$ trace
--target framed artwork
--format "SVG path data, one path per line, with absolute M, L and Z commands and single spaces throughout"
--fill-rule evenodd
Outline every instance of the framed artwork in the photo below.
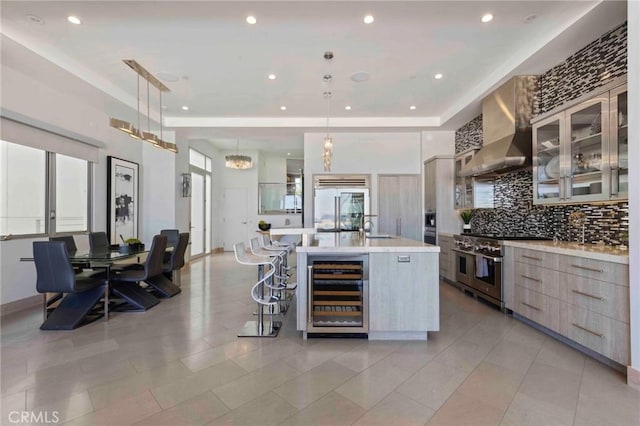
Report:
M 182 174 L 181 175 L 181 193 L 182 197 L 191 197 L 191 174 L 189 173 L 184 173 Z
M 107 189 L 107 203 L 108 207 L 107 230 L 111 244 L 118 244 L 129 238 L 138 238 L 139 172 L 139 167 L 137 163 L 110 156 L 107 159 L 108 170 Z

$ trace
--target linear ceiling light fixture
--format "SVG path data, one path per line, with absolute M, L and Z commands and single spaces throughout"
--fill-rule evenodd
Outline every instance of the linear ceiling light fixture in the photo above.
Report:
M 175 153 L 178 153 L 177 145 L 163 140 L 162 94 L 162 93 L 171 91 L 161 82 L 156 77 L 151 74 L 135 60 L 123 60 L 123 62 L 136 72 L 138 77 L 137 84 L 137 128 L 127 121 L 112 117 L 110 119 L 110 126 L 126 133 L 134 138 L 143 140 L 151 143 L 156 147 L 163 148 Z M 160 129 L 160 137 L 150 132 L 150 84 L 158 89 L 159 93 Z M 148 131 L 142 131 L 140 128 L 140 77 L 144 78 L 147 82 L 147 109 Z
M 235 169 L 244 170 L 252 168 L 252 159 L 250 156 L 240 155 L 239 152 L 239 137 L 237 140 L 237 153 L 232 155 L 225 156 L 225 167 Z

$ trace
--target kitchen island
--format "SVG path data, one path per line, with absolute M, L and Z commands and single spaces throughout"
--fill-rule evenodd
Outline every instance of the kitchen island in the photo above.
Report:
M 310 334 L 349 333 L 362 335 L 366 334 L 370 340 L 426 340 L 428 331 L 439 331 L 439 247 L 399 237 L 374 235 L 364 238 L 356 232 L 309 234 L 297 248 L 297 329 L 303 332 L 304 339 Z

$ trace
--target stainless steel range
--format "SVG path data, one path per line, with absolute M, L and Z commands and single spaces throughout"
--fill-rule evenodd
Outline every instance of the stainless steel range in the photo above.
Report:
M 455 246 L 454 250 L 456 258 L 456 281 L 476 296 L 479 296 L 504 310 L 504 303 L 502 295 L 503 277 L 503 267 L 502 262 L 504 254 L 504 241 L 511 240 L 549 240 L 545 237 L 522 235 L 498 235 L 464 234 L 462 235 L 454 235 Z

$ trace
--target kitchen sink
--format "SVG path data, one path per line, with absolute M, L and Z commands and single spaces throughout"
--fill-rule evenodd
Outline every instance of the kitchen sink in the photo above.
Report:
M 365 235 L 365 238 L 374 239 L 389 239 L 393 238 L 393 236 L 386 234 L 368 234 L 370 235 Z

